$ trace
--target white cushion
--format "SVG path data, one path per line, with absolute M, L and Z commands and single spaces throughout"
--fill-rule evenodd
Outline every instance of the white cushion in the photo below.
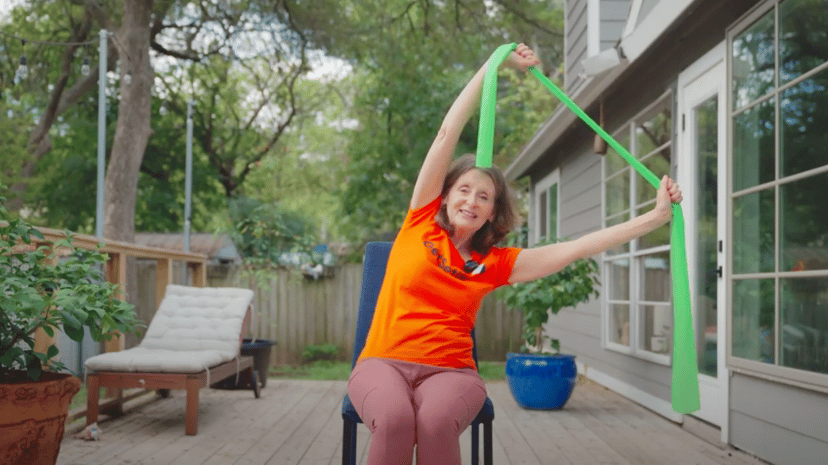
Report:
M 142 341 L 137 347 L 118 352 L 107 353 L 89 358 L 85 363 L 87 369 L 111 371 L 180 372 L 188 373 L 199 372 L 209 367 L 231 360 L 239 355 L 245 314 L 254 297 L 250 289 L 232 288 L 202 288 L 174 285 L 169 285 L 162 303 L 149 325 Z
M 227 360 L 219 352 L 211 350 L 195 351 L 175 351 L 160 349 L 146 349 L 141 346 L 118 352 L 105 353 L 89 358 L 86 362 L 86 368 L 97 371 L 150 372 L 198 373 Z

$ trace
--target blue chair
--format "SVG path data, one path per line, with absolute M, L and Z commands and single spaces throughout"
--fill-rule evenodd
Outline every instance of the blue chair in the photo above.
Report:
M 372 319 L 377 299 L 383 280 L 392 243 L 388 242 L 373 242 L 367 244 L 364 259 L 364 269 L 352 364 L 352 370 L 363 348 Z M 484 428 L 484 465 L 492 465 L 492 422 L 494 418 L 494 407 L 488 396 L 483 406 L 471 425 L 472 429 L 472 464 L 477 465 L 479 461 L 479 426 L 482 422 Z M 357 423 L 363 423 L 346 393 L 342 404 L 343 431 L 343 446 L 342 461 L 343 465 L 356 465 L 356 455 Z M 472 354 L 477 365 L 476 342 Z M 472 336 L 474 341 L 474 330 Z

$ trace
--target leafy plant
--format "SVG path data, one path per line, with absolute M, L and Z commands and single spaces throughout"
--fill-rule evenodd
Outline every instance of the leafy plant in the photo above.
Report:
M 339 357 L 340 351 L 339 345 L 331 344 L 319 344 L 317 345 L 311 344 L 305 346 L 302 356 L 305 362 L 323 361 L 334 361 Z
M 297 213 L 284 209 L 277 203 L 263 203 L 255 199 L 239 198 L 230 203 L 229 214 L 234 226 L 231 232 L 231 236 L 247 262 L 254 264 L 291 265 L 290 259 L 300 254 L 304 259 L 312 261 L 317 258 L 312 252 L 314 240 L 313 226 L 308 220 Z
M 542 353 L 546 340 L 550 340 L 551 347 L 557 354 L 560 346 L 559 340 L 550 338 L 544 334 L 544 325 L 548 320 L 550 314 L 557 314 L 562 308 L 571 307 L 589 300 L 591 296 L 597 297 L 599 293 L 595 287 L 599 285 L 597 263 L 592 258 L 577 260 L 558 272 L 536 280 L 516 284 L 502 288 L 498 295 L 503 299 L 510 309 L 524 312 L 523 336 L 525 341 L 524 350 L 538 354 Z M 541 243 L 541 245 L 562 241 L 555 240 Z
M 37 382 L 45 367 L 57 371 L 67 369 L 61 362 L 52 360 L 60 352 L 55 344 L 50 344 L 44 353 L 35 350 L 35 333 L 39 328 L 52 338 L 57 328 L 73 340 L 82 341 L 86 327 L 94 340 L 99 341 L 110 338 L 115 331 L 134 332 L 139 323 L 135 318 L 133 306 L 117 298 L 118 287 L 104 280 L 100 267 L 108 258 L 98 250 L 86 250 L 73 246 L 71 234 L 53 244 L 43 245 L 32 244 L 44 241 L 42 233 L 21 219 L 10 219 L 8 211 L 2 206 L 6 199 L 0 196 L 0 277 L 0 357 L 0 384 L 26 377 Z

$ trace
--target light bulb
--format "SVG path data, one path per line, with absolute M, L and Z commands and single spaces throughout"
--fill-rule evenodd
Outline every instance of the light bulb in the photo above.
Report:
M 91 70 L 88 57 L 84 57 L 82 66 L 81 67 L 81 74 L 85 76 L 87 76 L 90 74 Z
M 29 70 L 27 64 L 27 58 L 25 54 L 22 54 L 20 58 L 19 66 L 17 70 L 17 75 L 21 80 L 27 78 Z

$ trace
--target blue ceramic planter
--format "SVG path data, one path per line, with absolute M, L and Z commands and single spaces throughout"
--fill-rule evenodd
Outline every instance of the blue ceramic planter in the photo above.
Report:
M 574 361 L 575 355 L 542 355 L 515 353 L 507 353 L 506 376 L 511 392 L 517 403 L 524 408 L 549 410 L 562 408 L 569 399 L 577 379 L 577 369 Z

